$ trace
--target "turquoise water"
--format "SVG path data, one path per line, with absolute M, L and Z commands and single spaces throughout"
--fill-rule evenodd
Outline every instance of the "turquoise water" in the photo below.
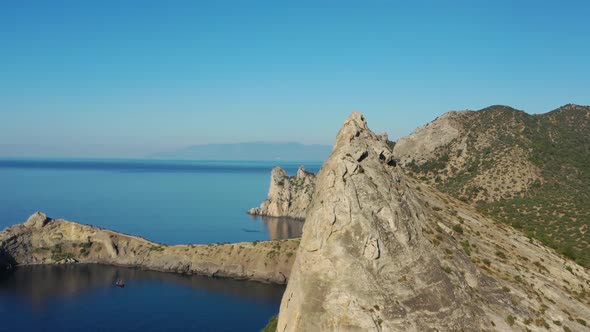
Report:
M 299 163 L 287 162 L 209 162 L 129 160 L 0 160 L 0 228 L 22 222 L 35 211 L 42 211 L 52 218 L 60 218 L 103 227 L 130 234 L 139 235 L 152 240 L 168 244 L 191 243 L 207 243 L 249 241 L 269 239 L 288 232 L 276 232 L 277 225 L 287 227 L 286 223 L 279 223 L 249 216 L 245 213 L 249 208 L 257 206 L 266 197 L 272 166 L 281 165 L 290 175 L 295 173 Z M 321 165 L 306 163 L 308 170 L 316 172 Z M 292 222 L 290 229 L 297 229 L 298 222 Z M 300 235 L 295 233 L 287 235 L 295 237 Z
M 124 160 L 0 160 L 0 229 L 23 221 L 37 209 L 54 218 L 62 218 L 142 236 L 165 244 L 250 241 L 299 236 L 303 225 L 300 221 L 254 218 L 245 214 L 248 209 L 258 205 L 266 196 L 272 167 L 278 164 L 294 175 L 299 163 L 245 162 L 203 162 Z M 253 282 L 219 279 L 96 265 L 74 265 L 70 266 L 43 266 L 18 268 L 12 273 L 0 275 L 0 315 L 3 319 L 0 330 L 45 331 L 259 331 L 278 310 L 284 287 Z M 121 276 L 128 284 L 122 289 L 113 286 L 113 282 Z M 305 164 L 309 171 L 318 171 L 320 164 Z

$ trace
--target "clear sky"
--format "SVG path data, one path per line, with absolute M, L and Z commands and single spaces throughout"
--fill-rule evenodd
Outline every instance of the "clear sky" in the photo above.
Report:
M 448 110 L 477 109 L 494 104 L 505 104 L 534 113 L 549 111 L 567 103 L 590 104 L 590 1 L 278 1 L 75 1 L 0 1 L 0 156 L 136 157 L 198 143 L 258 141 L 289 141 L 330 144 L 344 119 L 354 109 L 364 112 L 372 129 L 389 132 L 391 137 L 403 136 Z

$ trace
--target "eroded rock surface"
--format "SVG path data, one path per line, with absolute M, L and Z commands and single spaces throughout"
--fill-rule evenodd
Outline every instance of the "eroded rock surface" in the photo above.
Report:
M 287 217 L 297 219 L 304 219 L 305 217 L 307 208 L 310 203 L 315 187 L 315 174 L 306 171 L 304 167 L 300 166 L 295 176 L 289 177 L 287 173 L 280 167 L 276 167 L 272 170 L 271 175 L 268 197 L 259 207 L 250 209 L 248 213 L 254 215 L 260 215 L 274 217 Z
M 299 243 L 298 239 L 288 240 L 202 245 L 165 245 L 150 241 L 140 237 L 127 235 L 100 228 L 59 219 L 52 219 L 40 212 L 36 212 L 26 222 L 12 226 L 0 232 L 0 267 L 4 269 L 14 265 L 92 263 L 138 267 L 154 270 L 246 279 L 274 283 L 286 283 L 289 276 L 295 253 Z
M 478 214 L 464 204 L 405 177 L 392 160 L 391 151 L 383 140 L 369 130 L 362 114 L 353 112 L 338 134 L 334 150 L 317 176 L 316 189 L 309 207 L 301 241 L 288 285 L 281 304 L 277 331 L 500 331 L 523 330 L 544 331 L 552 326 L 561 329 L 566 326 L 572 330 L 587 330 L 584 323 L 590 319 L 590 306 L 586 291 L 590 285 L 589 273 L 583 268 L 562 258 L 554 252 L 508 227 L 498 225 Z

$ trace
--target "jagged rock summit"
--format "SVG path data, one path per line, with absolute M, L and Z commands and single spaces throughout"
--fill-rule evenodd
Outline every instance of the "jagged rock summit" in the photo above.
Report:
M 311 201 L 315 186 L 315 174 L 307 172 L 304 166 L 300 166 L 296 174 L 291 177 L 280 167 L 276 167 L 272 170 L 271 175 L 268 197 L 259 207 L 250 209 L 248 213 L 252 215 L 260 215 L 274 217 L 287 217 L 297 219 L 304 219 L 305 217 L 307 208 Z
M 277 331 L 458 331 L 511 330 L 523 321 L 522 317 L 536 317 L 539 303 L 526 296 L 526 291 L 511 293 L 505 282 L 494 277 L 472 261 L 467 251 L 471 249 L 468 238 L 463 239 L 463 227 L 451 227 L 442 222 L 442 216 L 430 207 L 426 197 L 413 188 L 414 184 L 397 169 L 390 149 L 384 140 L 370 131 L 362 114 L 353 111 L 340 130 L 332 153 L 317 176 L 316 188 L 307 215 L 300 246 L 281 305 Z M 582 310 L 582 315 L 589 315 L 588 306 L 576 304 L 568 310 Z M 473 220 L 473 229 L 469 226 L 470 234 L 477 226 L 478 220 Z M 561 304 L 561 298 L 551 302 Z M 558 257 L 550 256 L 552 262 Z M 531 325 L 532 330 L 541 329 Z M 543 304 L 545 313 L 548 306 Z M 574 287 L 584 287 L 576 283 Z

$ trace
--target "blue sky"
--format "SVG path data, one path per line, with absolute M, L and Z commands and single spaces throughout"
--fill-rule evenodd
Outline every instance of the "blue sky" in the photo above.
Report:
M 0 156 L 139 157 L 149 153 L 203 143 L 258 141 L 290 141 L 331 144 L 337 131 L 351 110 L 362 110 L 375 131 L 388 131 L 392 137 L 403 136 L 448 110 L 477 109 L 494 104 L 505 104 L 534 113 L 545 112 L 567 103 L 590 104 L 590 2 L 582 1 L 157 1 L 0 1 Z

